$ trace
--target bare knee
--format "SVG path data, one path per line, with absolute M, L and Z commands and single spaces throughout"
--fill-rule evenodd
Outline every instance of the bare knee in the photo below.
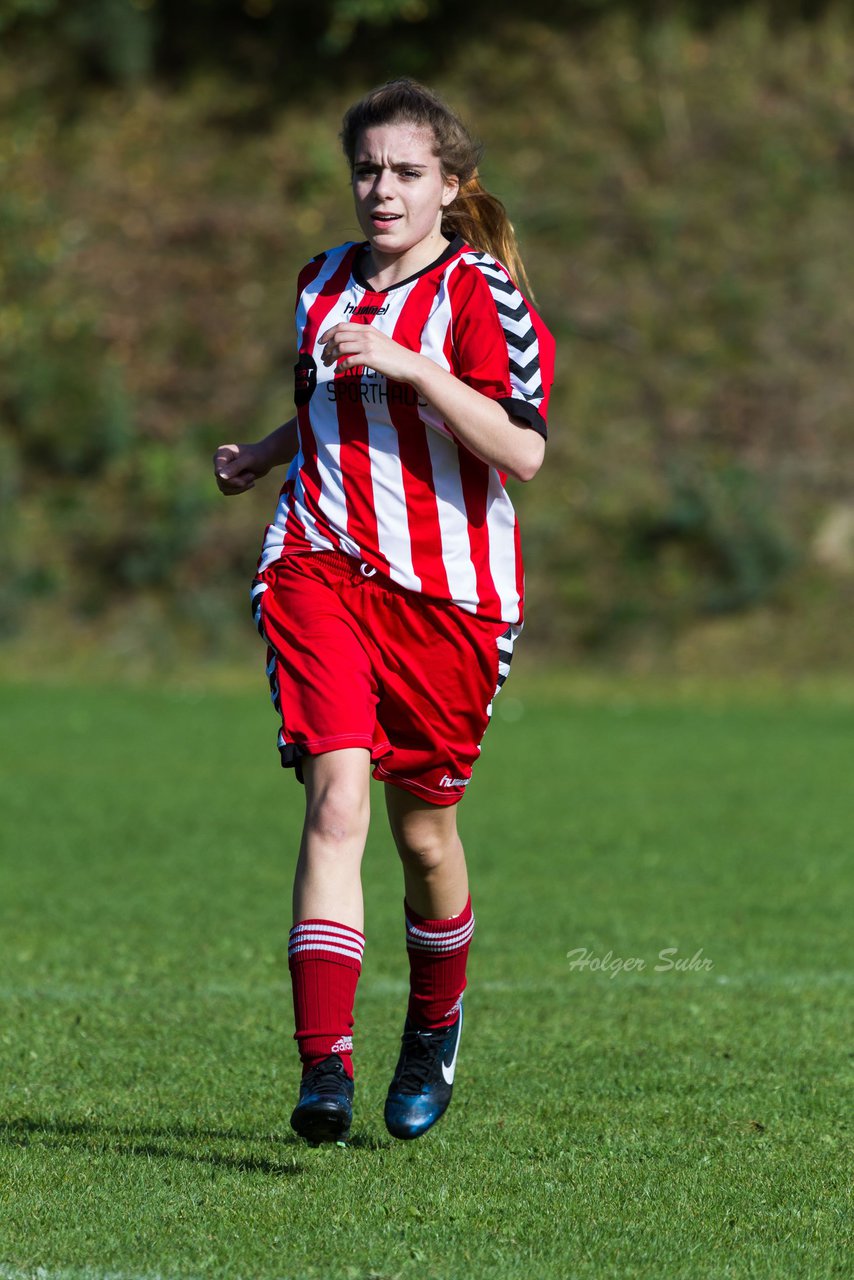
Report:
M 434 825 L 411 823 L 394 829 L 395 842 L 402 862 L 410 869 L 426 876 L 441 871 L 446 865 L 462 856 L 462 846 L 455 828 L 445 830 Z
M 307 805 L 305 827 L 306 834 L 323 845 L 340 846 L 366 838 L 369 824 L 369 808 L 367 798 L 360 794 L 358 789 L 339 784 L 329 786 L 313 797 Z
M 369 776 L 366 769 L 360 768 L 361 761 L 345 758 L 352 753 L 335 753 L 339 758 L 334 756 L 320 757 L 303 766 L 306 785 L 306 811 L 304 838 L 313 846 L 334 849 L 364 843 L 367 836 L 370 818 L 369 789 Z

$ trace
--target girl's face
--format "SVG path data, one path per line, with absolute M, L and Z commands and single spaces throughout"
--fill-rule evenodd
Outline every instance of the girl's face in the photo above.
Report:
M 421 245 L 439 250 L 442 244 L 441 227 L 442 211 L 456 196 L 459 185 L 458 178 L 443 179 L 438 157 L 434 153 L 434 139 L 431 129 L 407 124 L 392 124 L 369 128 L 360 136 L 356 150 L 352 178 L 356 212 L 361 227 L 372 248 L 382 255 L 398 257 Z

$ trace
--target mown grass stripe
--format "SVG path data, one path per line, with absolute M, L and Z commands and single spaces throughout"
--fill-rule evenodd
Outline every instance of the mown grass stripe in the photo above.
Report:
M 266 705 L 213 694 L 190 704 L 156 691 L 37 690 L 0 694 L 16 755 L 16 782 L 0 812 L 6 849 L 0 912 L 3 958 L 0 1024 L 0 1259 L 12 1276 L 193 1280 L 364 1280 L 364 1276 L 509 1280 L 689 1280 L 809 1278 L 845 1273 L 851 1189 L 847 1178 L 850 972 L 842 966 L 852 902 L 846 742 L 854 728 L 854 706 L 742 706 L 640 705 L 620 716 L 605 706 L 526 696 L 523 720 L 495 725 L 460 815 L 478 923 L 471 955 L 466 1029 L 452 1108 L 433 1134 L 412 1145 L 388 1137 L 381 1116 L 406 1008 L 401 876 L 378 795 L 364 870 L 369 963 L 357 998 L 355 1138 L 346 1149 L 307 1149 L 288 1130 L 297 1081 L 286 964 L 289 892 L 302 792 L 270 759 Z M 644 957 L 644 973 L 571 971 L 566 952 L 581 946 L 595 956 Z M 711 972 L 651 972 L 662 947 L 712 958 Z

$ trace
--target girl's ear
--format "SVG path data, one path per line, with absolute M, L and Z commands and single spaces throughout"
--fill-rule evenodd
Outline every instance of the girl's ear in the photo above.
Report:
M 444 179 L 444 190 L 441 203 L 443 207 L 447 207 L 451 204 L 458 194 L 460 185 L 459 179 L 456 175 L 451 175 Z

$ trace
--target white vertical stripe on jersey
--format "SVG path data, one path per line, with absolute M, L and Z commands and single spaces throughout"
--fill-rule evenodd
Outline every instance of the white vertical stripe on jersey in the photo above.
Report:
M 390 579 L 406 588 L 418 591 L 422 589 L 421 579 L 414 572 L 408 524 L 401 509 L 401 495 L 405 492 L 399 448 L 399 434 L 388 418 L 387 406 L 373 406 L 368 422 L 371 481 L 379 551 L 388 559 Z M 380 422 L 376 419 L 381 415 L 388 420 Z
M 427 440 L 432 463 L 433 477 L 442 546 L 442 555 L 452 601 L 469 612 L 476 612 L 478 599 L 476 570 L 471 560 L 468 522 L 461 479 L 458 448 L 455 442 L 429 430 Z
M 430 427 L 432 431 L 448 440 L 453 440 L 453 435 L 446 425 L 443 418 L 430 404 L 423 406 L 419 406 L 419 415 L 422 421 Z
M 518 620 L 520 603 L 516 580 L 515 529 L 516 518 L 514 509 L 496 471 L 490 468 L 487 497 L 486 518 L 488 538 L 490 572 L 500 600 L 502 620 Z
M 322 458 L 319 450 L 316 460 L 317 468 L 321 483 L 321 487 L 318 504 L 323 515 L 338 534 L 342 550 L 347 554 L 358 558 L 361 550 L 346 532 L 348 520 L 340 457 L 341 451 L 340 440 L 334 443 L 327 441 L 326 451 L 335 470 L 331 471 Z
M 340 462 L 341 446 L 337 402 L 326 399 L 328 383 L 334 381 L 335 369 L 322 363 L 321 334 L 343 319 L 343 300 L 347 295 L 340 294 L 318 330 L 312 354 L 317 366 L 317 380 L 311 403 L 312 432 L 316 443 L 315 463 L 320 484 L 317 506 L 330 527 L 337 533 L 342 551 L 357 558 L 361 550 L 347 534 L 348 520 L 344 484 Z M 319 530 L 305 503 L 305 490 L 300 477 L 296 483 L 296 511 L 304 526 L 307 537 L 315 549 L 327 548 L 331 545 Z M 302 301 L 307 299 L 306 316 L 319 290 L 314 287 L 324 274 L 327 263 L 324 269 L 303 293 L 298 314 L 298 323 L 301 317 Z M 334 260 L 333 271 L 338 267 L 347 247 L 330 255 Z
M 311 306 L 317 298 L 327 280 L 334 274 L 351 245 L 345 244 L 329 251 L 327 257 L 317 275 L 305 289 L 300 297 L 296 313 L 296 334 L 299 341 L 303 332 Z
M 444 349 L 448 329 L 452 319 L 451 303 L 448 282 L 457 263 L 452 263 L 444 275 L 420 337 L 421 342 L 420 353 L 430 359 L 447 371 L 450 366 L 445 356 Z
M 388 401 L 371 404 L 367 415 L 372 492 L 377 529 L 378 547 L 389 563 L 389 575 L 392 580 L 408 589 L 420 591 L 422 586 L 421 578 L 415 574 L 412 562 L 411 540 L 402 500 L 405 493 L 401 462 L 398 430 L 392 423 Z M 384 295 L 384 302 L 388 309 L 385 314 L 376 316 L 371 323 L 373 327 L 392 337 L 402 311 L 413 291 L 401 288 Z M 375 374 L 378 390 L 387 390 L 387 379 Z
M 445 355 L 444 348 L 449 326 L 452 321 L 451 301 L 448 283 L 459 260 L 451 263 L 443 277 L 434 302 L 420 336 L 420 353 L 447 371 L 451 370 Z M 430 404 L 419 409 L 420 418 L 446 439 L 452 439 L 452 435 L 441 416 Z
M 300 525 L 310 546 L 315 550 L 328 550 L 335 549 L 335 544 L 318 531 L 315 523 L 305 505 L 305 492 L 301 475 L 303 456 L 300 451 L 292 461 L 287 472 L 287 479 L 295 478 L 293 495 L 289 498 L 287 493 L 280 496 L 274 517 L 267 534 L 258 568 L 259 573 L 281 557 L 285 543 L 288 512 L 292 510 L 296 519 Z
M 284 542 L 287 515 L 290 505 L 287 495 L 280 495 L 276 510 L 273 519 L 268 528 L 257 570 L 259 574 L 280 558 Z
M 299 520 L 302 525 L 307 540 L 314 550 L 326 550 L 335 549 L 335 545 L 328 537 L 320 533 L 314 521 L 306 508 L 306 501 L 305 488 L 302 477 L 303 454 L 299 454 L 299 470 L 296 477 L 294 488 L 294 507 Z

